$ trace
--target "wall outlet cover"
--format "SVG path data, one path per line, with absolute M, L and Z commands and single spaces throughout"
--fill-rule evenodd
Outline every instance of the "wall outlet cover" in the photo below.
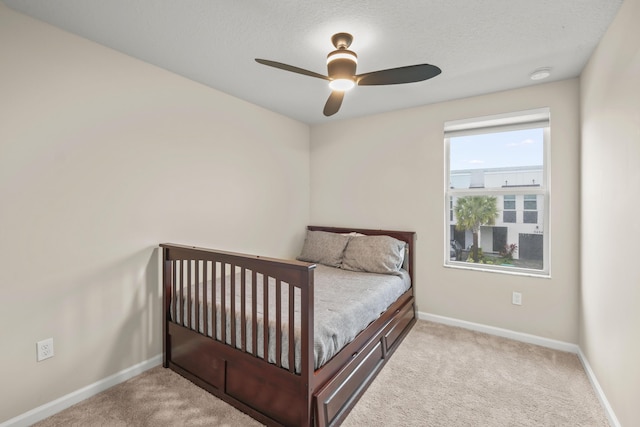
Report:
M 517 305 L 522 305 L 522 294 L 519 292 L 513 292 L 512 297 L 512 304 Z
M 44 340 L 37 342 L 37 362 L 53 357 L 54 355 L 53 338 L 49 338 Z

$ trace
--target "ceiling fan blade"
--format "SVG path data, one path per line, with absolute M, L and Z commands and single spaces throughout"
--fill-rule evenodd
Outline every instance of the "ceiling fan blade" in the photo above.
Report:
M 325 116 L 330 116 L 338 112 L 342 103 L 344 96 L 344 91 L 332 91 L 332 92 L 327 101 L 324 108 L 323 112 Z
M 326 80 L 329 80 L 328 76 L 327 76 L 297 67 L 282 63 L 274 61 L 256 58 L 255 61 L 261 64 L 288 71 L 300 74 L 318 78 Z
M 381 70 L 363 74 L 356 76 L 357 85 L 385 85 L 409 83 L 421 81 L 435 77 L 441 73 L 441 69 L 436 66 L 428 64 L 419 64 L 410 66 Z

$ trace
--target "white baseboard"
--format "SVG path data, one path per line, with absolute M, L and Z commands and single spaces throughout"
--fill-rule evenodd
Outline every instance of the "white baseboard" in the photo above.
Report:
M 621 427 L 621 425 L 617 418 L 604 393 L 594 373 L 591 368 L 589 363 L 581 349 L 579 349 L 578 356 L 592 385 L 601 404 L 605 410 L 609 421 L 612 427 Z
M 472 322 L 447 317 L 428 313 L 417 312 L 418 319 L 425 320 L 476 331 L 545 347 L 561 351 L 573 353 L 577 355 L 583 366 L 586 374 L 605 412 L 612 427 L 621 427 L 619 422 L 602 389 L 584 354 L 578 345 L 519 332 Z
M 486 325 L 447 317 L 433 314 L 418 312 L 418 318 L 420 319 L 463 328 L 506 338 L 518 341 L 537 345 L 557 350 L 578 354 L 579 348 L 576 344 L 569 343 L 515 331 Z
M 140 374 L 145 371 L 162 364 L 162 355 L 157 355 L 152 358 L 98 381 L 83 388 L 75 391 L 4 422 L 0 424 L 0 427 L 27 427 L 33 424 L 57 413 L 71 406 Z

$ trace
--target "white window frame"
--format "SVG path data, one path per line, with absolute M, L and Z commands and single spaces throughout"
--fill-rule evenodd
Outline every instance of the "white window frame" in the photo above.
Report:
M 462 269 L 488 271 L 510 274 L 549 278 L 551 270 L 550 261 L 551 257 L 550 244 L 551 237 L 550 220 L 550 193 L 551 189 L 550 172 L 550 111 L 548 107 L 524 111 L 445 122 L 444 127 L 445 158 L 444 163 L 445 182 L 444 195 L 445 216 L 444 266 Z M 500 196 L 511 195 L 520 196 L 523 200 L 525 195 L 535 195 L 542 195 L 543 201 L 543 208 L 538 207 L 538 215 L 542 215 L 543 237 L 543 269 L 537 269 L 474 263 L 450 259 L 451 230 L 450 211 L 450 200 L 453 198 L 476 195 Z M 507 188 L 451 188 L 450 175 L 450 137 L 516 130 L 532 129 L 533 128 L 543 128 L 543 183 L 538 187 L 524 187 L 511 186 Z

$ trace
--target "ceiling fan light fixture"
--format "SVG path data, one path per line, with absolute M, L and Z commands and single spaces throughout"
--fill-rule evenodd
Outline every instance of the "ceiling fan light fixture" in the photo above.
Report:
M 355 83 L 353 79 L 349 78 L 339 78 L 332 80 L 329 84 L 329 86 L 332 90 L 337 91 L 345 91 L 349 90 L 355 86 Z
M 339 49 L 330 53 L 327 57 L 327 64 L 328 74 L 330 81 L 329 85 L 332 90 L 339 91 L 345 91 L 351 89 L 355 84 L 355 76 L 357 64 L 357 55 L 353 52 L 346 49 Z

